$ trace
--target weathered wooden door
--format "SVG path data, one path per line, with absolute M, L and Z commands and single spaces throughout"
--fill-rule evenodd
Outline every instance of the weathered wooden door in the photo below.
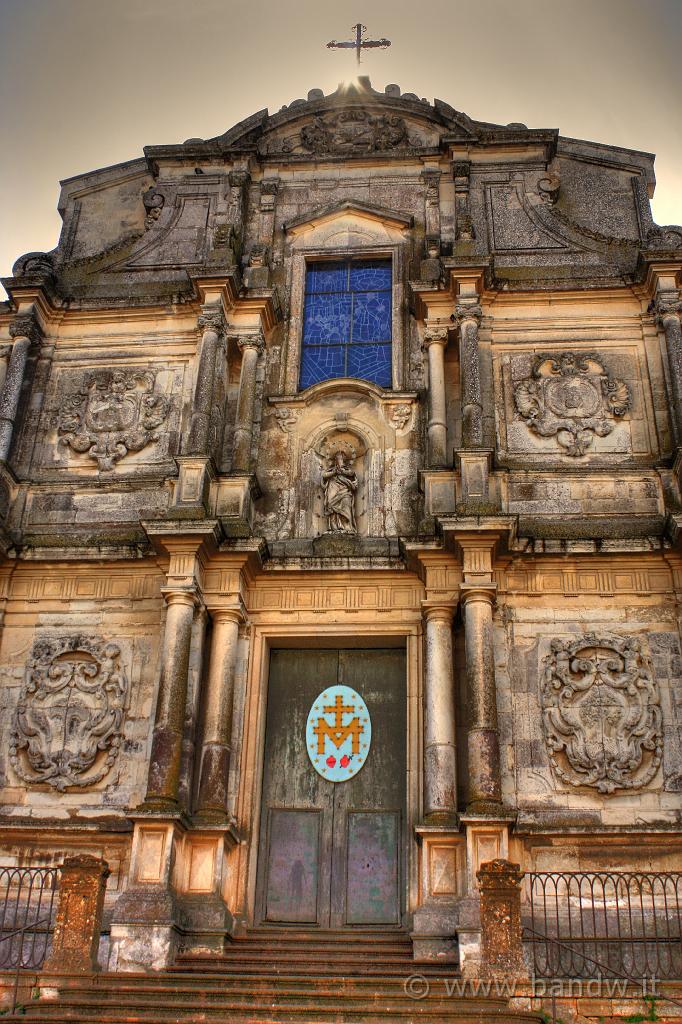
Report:
M 262 922 L 330 927 L 400 924 L 404 907 L 406 768 L 406 701 L 405 656 L 402 650 L 276 650 L 271 653 L 269 678 L 257 895 L 258 917 Z M 323 691 L 339 684 L 349 687 L 364 700 L 371 720 L 371 740 L 364 764 L 352 778 L 339 782 L 330 781 L 315 770 L 305 744 L 308 715 Z M 350 714 L 339 720 L 347 724 Z

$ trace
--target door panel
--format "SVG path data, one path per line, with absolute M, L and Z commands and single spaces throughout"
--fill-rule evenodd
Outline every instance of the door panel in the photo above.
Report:
M 260 852 L 258 866 L 258 912 L 260 920 L 285 923 L 316 923 L 323 926 L 399 924 L 403 908 L 405 794 L 406 790 L 406 692 L 404 651 L 394 649 L 351 651 L 280 650 L 271 652 L 265 740 Z M 338 683 L 352 687 L 365 700 L 372 722 L 372 740 L 367 760 L 356 776 L 344 782 L 332 783 L 316 772 L 306 750 L 306 721 L 312 705 L 324 689 Z
M 271 809 L 269 819 L 269 842 L 267 872 L 265 918 L 269 922 L 316 923 L 318 916 L 319 860 L 321 815 L 319 811 Z

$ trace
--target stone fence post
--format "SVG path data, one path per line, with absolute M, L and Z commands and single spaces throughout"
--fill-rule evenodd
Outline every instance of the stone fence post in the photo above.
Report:
M 524 874 L 518 865 L 503 859 L 483 862 L 477 874 L 480 890 L 481 947 L 481 975 L 488 977 L 504 977 L 510 980 L 527 980 L 528 974 L 523 955 L 521 916 L 520 904 L 521 898 L 520 887 Z
M 110 873 L 107 862 L 88 855 L 80 855 L 65 859 L 61 870 L 56 919 L 50 956 L 43 969 L 46 973 L 90 973 L 98 970 L 98 954 L 106 881 Z

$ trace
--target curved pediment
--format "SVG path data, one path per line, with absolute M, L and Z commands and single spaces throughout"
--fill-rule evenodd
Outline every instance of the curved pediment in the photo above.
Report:
M 223 148 L 256 150 L 261 157 L 275 156 L 295 159 L 364 157 L 374 155 L 438 149 L 443 135 L 455 133 L 466 138 L 476 138 L 476 122 L 439 100 L 432 105 L 414 94 L 401 94 L 398 86 L 388 86 L 384 93 L 373 90 L 368 79 L 362 78 L 350 86 L 341 86 L 328 97 L 319 90 L 311 90 L 306 100 L 296 100 L 274 115 L 260 111 L 213 141 Z

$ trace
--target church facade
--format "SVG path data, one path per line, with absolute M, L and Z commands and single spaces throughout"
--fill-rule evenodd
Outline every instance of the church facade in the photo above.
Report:
M 557 131 L 477 122 L 447 104 L 360 81 L 327 97 L 317 89 L 274 114 L 260 111 L 216 138 L 147 147 L 140 159 L 73 177 L 61 186 L 63 229 L 56 249 L 18 259 L 1 310 L 0 462 L 2 643 L 0 649 L 0 857 L 3 864 L 45 865 L 82 852 L 105 859 L 110 869 L 100 961 L 112 970 L 160 969 L 182 950 L 220 950 L 230 937 L 256 927 L 406 930 L 417 957 L 454 961 L 474 973 L 480 952 L 477 873 L 482 863 L 503 857 L 527 872 L 673 871 L 682 861 L 682 337 L 680 333 L 682 228 L 655 226 L 648 203 L 655 184 L 652 155 L 563 137 Z

